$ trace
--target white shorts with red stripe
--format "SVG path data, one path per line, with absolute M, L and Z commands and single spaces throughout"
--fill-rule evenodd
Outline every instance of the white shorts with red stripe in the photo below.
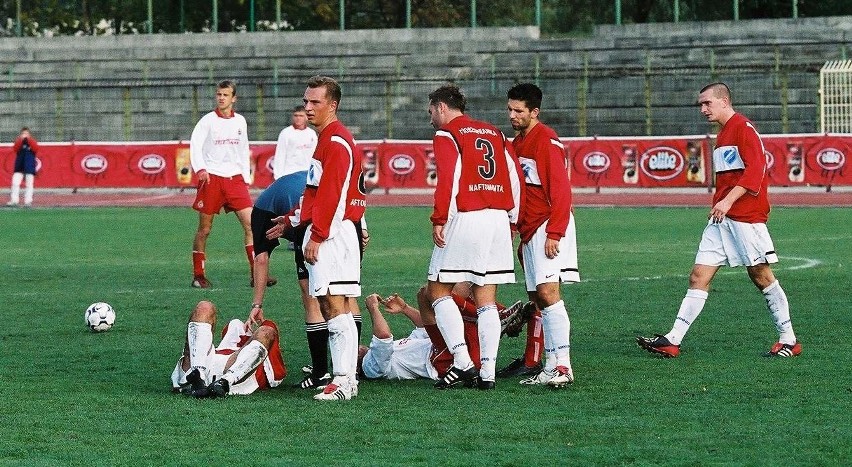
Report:
M 778 262 L 778 258 L 771 238 L 765 223 L 750 223 L 735 221 L 726 217 L 719 223 L 708 222 L 703 233 L 694 264 L 713 266 L 753 266 L 759 264 L 769 264 Z
M 573 213 L 569 216 L 569 222 L 564 235 L 559 243 L 559 252 L 555 258 L 548 258 L 545 254 L 545 243 L 547 239 L 546 227 L 547 229 L 547 221 L 539 227 L 528 243 L 522 245 L 523 266 L 527 291 L 535 291 L 537 285 L 555 282 L 571 283 L 580 281 L 577 256 L 576 229 Z
M 508 213 L 503 210 L 488 209 L 482 210 L 456 213 L 443 228 L 446 244 L 444 248 L 434 247 L 428 271 L 428 279 L 433 282 L 454 283 L 468 281 L 477 285 L 515 283 L 513 247 Z

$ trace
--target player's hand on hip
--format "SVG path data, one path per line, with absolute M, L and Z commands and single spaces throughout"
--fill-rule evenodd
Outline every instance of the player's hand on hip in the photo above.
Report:
M 308 242 L 304 250 L 304 258 L 307 263 L 312 265 L 315 264 L 318 259 L 318 252 L 320 244 L 311 239 Z
M 724 219 L 731 206 L 730 204 L 723 199 L 714 205 L 711 209 L 708 219 L 712 220 L 713 223 L 721 223 Z
M 444 248 L 446 246 L 446 242 L 444 234 L 444 225 L 433 225 L 433 241 L 436 246 L 440 248 Z
M 552 259 L 556 257 L 559 253 L 559 241 L 551 238 L 547 238 L 545 243 L 544 250 L 545 254 L 547 258 Z

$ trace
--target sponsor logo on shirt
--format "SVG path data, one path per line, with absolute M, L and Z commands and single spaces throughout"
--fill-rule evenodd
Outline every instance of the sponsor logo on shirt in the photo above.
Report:
M 93 174 L 99 174 L 105 172 L 108 166 L 108 162 L 105 156 L 98 154 L 90 154 L 83 157 L 80 163 L 82 168 L 86 173 Z
M 824 170 L 829 171 L 840 170 L 845 164 L 845 154 L 839 150 L 834 148 L 826 148 L 817 153 L 816 160 L 817 164 Z
M 490 184 L 481 183 L 477 184 L 469 184 L 469 192 L 484 191 L 491 191 L 500 193 L 504 193 L 504 189 L 503 185 L 497 184 Z
M 238 138 L 226 138 L 222 139 L 213 139 L 214 145 L 239 145 L 241 140 Z
M 599 151 L 594 151 L 585 155 L 582 162 L 585 169 L 591 173 L 602 173 L 607 171 L 611 164 L 611 161 L 608 155 Z
M 677 150 L 670 147 L 661 146 L 649 149 L 642 154 L 639 162 L 640 168 L 644 174 L 653 179 L 662 181 L 671 179 L 676 177 L 683 172 L 685 164 L 685 157 Z

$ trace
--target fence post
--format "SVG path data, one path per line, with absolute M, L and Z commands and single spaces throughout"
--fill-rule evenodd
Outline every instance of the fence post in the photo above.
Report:
M 583 69 L 581 77 L 578 81 L 577 100 L 577 110 L 578 132 L 578 136 L 587 136 L 587 98 L 589 74 L 588 57 L 588 52 L 584 52 L 583 57 Z
M 266 127 L 264 107 L 264 102 L 263 83 L 258 83 L 256 86 L 256 111 L 257 131 L 256 138 L 259 140 L 266 140 Z
M 64 115 L 63 117 L 64 99 L 62 88 L 56 88 L 54 118 L 54 123 L 55 137 L 56 141 L 64 141 Z
M 392 116 L 393 112 L 392 98 L 393 92 L 393 88 L 392 84 L 389 80 L 385 80 L 385 108 L 386 136 L 387 139 L 393 139 L 393 120 Z
M 648 49 L 645 49 L 645 59 L 644 82 L 645 113 L 645 131 L 647 136 L 652 136 L 652 108 L 651 103 L 652 99 L 651 92 L 650 67 L 651 65 L 650 53 Z
M 123 130 L 125 141 L 128 141 L 132 140 L 132 111 L 131 88 L 128 86 L 123 89 L 122 95 L 123 109 Z

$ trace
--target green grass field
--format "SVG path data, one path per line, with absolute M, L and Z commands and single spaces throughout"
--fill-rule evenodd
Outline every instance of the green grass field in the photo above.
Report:
M 782 261 L 774 268 L 790 299 L 794 326 L 805 350 L 797 359 L 762 358 L 777 336 L 762 297 L 740 269 L 720 271 L 706 307 L 684 342 L 680 359 L 664 360 L 641 351 L 633 341 L 634 335 L 668 331 L 683 294 L 707 209 L 576 209 L 582 283 L 562 288 L 572 321 L 572 359 L 577 382 L 563 391 L 519 386 L 516 379 L 498 381 L 497 391 L 433 390 L 431 381 L 363 382 L 357 399 L 344 403 L 318 403 L 306 392 L 291 388 L 308 358 L 291 252 L 279 248 L 273 256 L 273 270 L 281 282 L 268 291 L 266 315 L 278 322 L 290 373 L 283 387 L 250 396 L 198 401 L 169 393 L 169 375 L 182 348 L 188 312 L 199 299 L 214 300 L 224 318 L 247 316 L 251 298 L 240 230 L 234 217 L 218 218 L 208 245 L 208 271 L 214 290 L 191 290 L 190 248 L 197 218 L 189 208 L 7 210 L 0 212 L 0 242 L 5 259 L 0 270 L 0 422 L 0 464 L 7 465 L 419 465 L 574 465 L 597 464 L 683 465 L 849 465 L 852 460 L 852 359 L 850 355 L 851 209 L 776 209 L 769 225 Z M 399 293 L 411 300 L 424 279 L 431 249 L 428 210 L 421 208 L 371 208 L 368 215 L 372 241 L 363 266 L 364 292 Z M 108 333 L 92 334 L 82 326 L 83 310 L 94 301 L 108 301 L 118 312 L 117 325 Z M 502 340 L 499 367 L 522 353 L 523 338 Z M 503 286 L 498 293 L 504 303 L 523 298 L 523 286 Z M 400 337 L 411 329 L 402 317 L 389 320 Z

